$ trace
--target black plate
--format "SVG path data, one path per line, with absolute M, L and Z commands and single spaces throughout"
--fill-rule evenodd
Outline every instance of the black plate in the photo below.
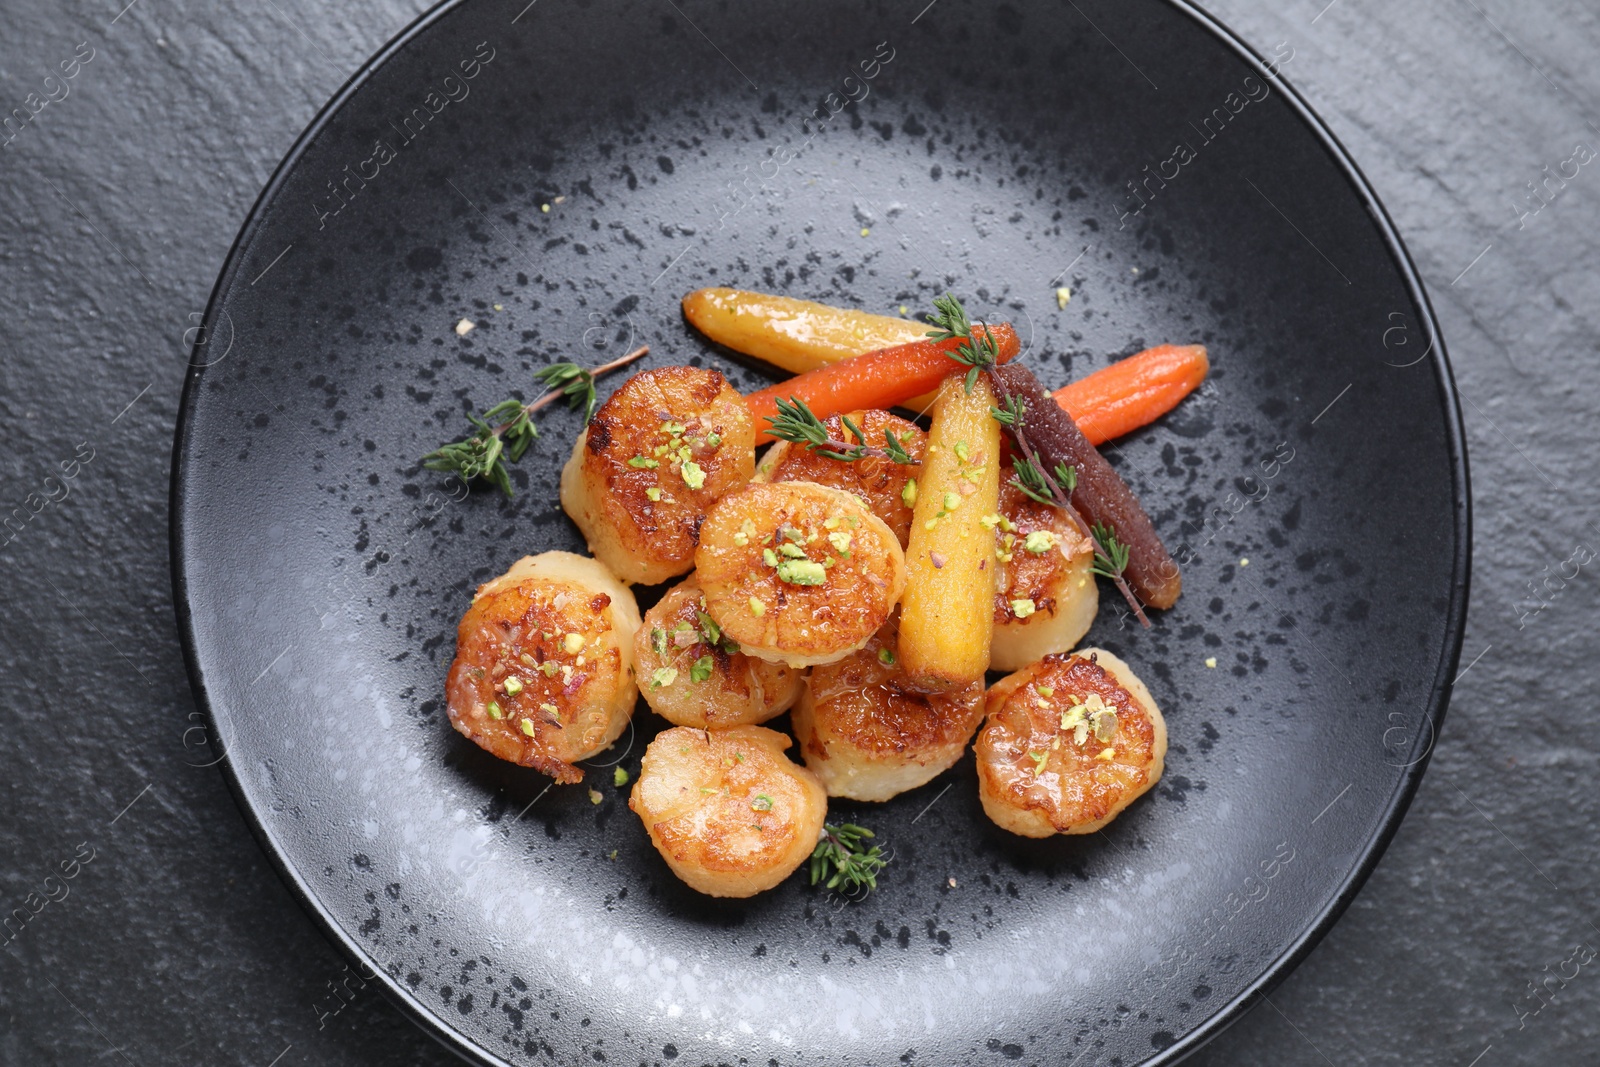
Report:
M 447 5 L 419 21 L 350 82 L 294 148 L 250 216 L 218 282 L 184 395 L 173 482 L 173 564 L 191 675 L 242 808 L 284 876 L 330 934 L 445 1044 L 480 1061 L 880 1064 L 1172 1062 L 1220 1030 L 1303 956 L 1348 903 L 1394 831 L 1431 749 L 1459 652 L 1469 547 L 1464 444 L 1435 324 L 1402 248 L 1360 174 L 1287 86 L 1293 44 L 1276 49 L 1277 74 L 1202 14 L 1165 2 L 682 4 L 494 1 Z M 1211 380 L 1172 417 L 1109 450 L 1173 547 L 1187 546 L 1186 596 L 1147 633 L 1122 625 L 1109 594 L 1091 639 L 1131 661 L 1167 712 L 1172 746 L 1161 785 L 1101 835 L 1032 843 L 997 831 L 980 813 L 970 764 L 884 806 L 836 805 L 875 828 L 895 855 L 877 894 L 849 905 L 793 881 L 747 903 L 698 898 L 668 874 L 604 768 L 589 777 L 600 799 L 492 759 L 450 731 L 440 700 L 456 622 L 476 585 L 527 552 L 582 546 L 554 499 L 556 474 L 579 423 L 564 410 L 542 419 L 545 436 L 516 468 L 514 501 L 422 471 L 416 459 L 553 359 L 599 360 L 647 340 L 655 363 L 715 364 L 746 388 L 764 373 L 715 351 L 681 322 L 680 294 L 707 284 L 745 285 L 874 309 L 923 308 L 947 288 L 1025 331 L 1030 364 L 1053 386 L 1152 342 L 1203 340 L 1214 354 Z M 624 756 L 630 772 L 657 721 L 642 713 Z

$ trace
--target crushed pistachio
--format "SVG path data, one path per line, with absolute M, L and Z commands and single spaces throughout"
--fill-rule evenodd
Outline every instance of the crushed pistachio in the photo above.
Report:
M 591 787 L 588 791 L 588 796 L 591 804 L 596 805 L 600 804 L 603 799 L 602 794 L 597 790 Z
M 1019 619 L 1026 619 L 1036 612 L 1035 602 L 1031 599 L 1015 599 L 1010 602 L 1012 613 Z
M 748 601 L 748 606 L 752 615 L 759 617 L 765 614 L 766 608 L 764 603 L 752 595 Z
M 1028 758 L 1034 763 L 1034 772 L 1036 776 L 1041 775 L 1048 759 L 1048 751 L 1042 752 L 1038 752 L 1031 750 L 1027 753 Z
M 544 675 L 548 678 L 553 676 L 559 670 L 559 665 L 552 661 L 546 661 L 538 667 Z
M 742 531 L 738 531 L 733 536 L 733 541 L 737 546 L 744 547 L 748 545 L 748 535 Z
M 559 710 L 554 704 L 548 703 L 540 703 L 540 710 L 555 720 L 559 721 Z
M 707 447 L 714 449 L 720 446 L 722 439 L 721 435 L 713 431 L 705 437 L 705 443 Z
M 763 794 L 758 794 L 751 800 L 750 805 L 753 810 L 763 812 L 771 811 L 773 807 L 773 800 L 769 795 Z
M 918 493 L 918 487 L 916 478 L 908 478 L 901 492 L 901 499 L 903 504 L 907 507 L 914 507 Z
M 539 666 L 538 661 L 530 654 L 525 652 L 519 654 L 518 658 L 524 665 L 535 669 Z
M 651 688 L 655 689 L 671 685 L 676 679 L 679 673 L 676 668 L 668 667 L 654 669 L 651 679 Z
M 523 718 L 520 723 L 521 732 L 525 735 L 531 737 L 535 735 L 535 729 L 531 719 Z
M 1113 759 L 1115 754 L 1115 747 L 1107 747 L 1097 754 L 1096 760 L 1109 761 Z
M 777 564 L 777 575 L 781 580 L 793 585 L 812 586 L 824 584 L 826 578 L 826 569 L 820 564 L 813 561 L 801 559 L 786 559 Z
M 1003 521 L 1002 516 L 997 513 L 992 513 L 984 515 L 980 519 L 980 523 L 987 529 L 993 530 Z
M 879 662 L 887 666 L 894 666 L 897 661 L 896 654 L 890 649 L 886 647 L 878 649 L 877 658 Z
M 575 654 L 583 648 L 586 642 L 584 635 L 572 632 L 567 634 L 563 637 L 562 646 L 564 651 L 570 654 Z
M 1026 551 L 1035 554 L 1042 554 L 1055 546 L 1058 542 L 1058 538 L 1053 532 L 1045 530 L 1038 530 L 1027 534 L 1024 540 L 1024 547 Z
M 662 423 L 660 429 L 661 432 L 670 436 L 675 436 L 683 434 L 686 429 L 685 425 L 681 423 L 669 420 Z
M 955 453 L 960 461 L 964 463 L 969 462 L 970 458 L 968 441 L 963 440 L 958 440 L 954 447 Z
M 828 534 L 828 541 L 838 552 L 846 554 L 849 550 L 854 535 L 848 531 L 836 531 Z
M 1052 686 L 1044 685 L 1036 685 L 1035 690 L 1040 696 L 1048 698 L 1054 695 L 1054 689 Z
M 1117 726 L 1117 715 L 1113 709 L 1106 708 L 1095 712 L 1091 717 L 1092 728 L 1097 740 L 1103 743 L 1110 742 L 1116 734 Z
M 497 701 L 490 701 L 486 706 L 487 712 L 491 719 L 499 720 L 503 718 L 503 712 L 501 707 Z
M 660 464 L 658 460 L 648 457 L 639 455 L 628 458 L 627 465 L 636 469 L 654 469 L 659 468 Z
M 626 769 L 619 765 L 614 769 L 613 778 L 613 785 L 619 788 L 625 786 L 629 783 L 630 779 L 629 773 Z
M 508 676 L 505 680 L 504 684 L 506 693 L 513 696 L 522 691 L 523 685 L 520 679 L 515 676 Z
M 779 546 L 779 551 L 782 556 L 789 559 L 803 559 L 807 558 L 804 549 L 797 545 L 789 543 L 785 543 Z
M 709 680 L 714 670 L 714 658 L 710 655 L 705 655 L 696 660 L 690 670 L 690 678 L 692 682 L 703 682 Z
M 656 487 L 648 487 L 645 491 L 648 499 L 652 501 L 660 501 L 662 496 L 660 489 Z
M 680 471 L 682 479 L 689 488 L 697 490 L 703 487 L 705 483 L 705 474 L 702 468 L 691 460 L 684 460 L 681 465 Z
M 947 491 L 944 495 L 942 503 L 944 512 L 950 512 L 955 510 L 960 506 L 962 498 L 956 493 L 952 491 Z
M 776 567 L 778 564 L 778 558 L 777 553 L 770 548 L 765 548 L 762 553 L 763 562 L 770 567 Z

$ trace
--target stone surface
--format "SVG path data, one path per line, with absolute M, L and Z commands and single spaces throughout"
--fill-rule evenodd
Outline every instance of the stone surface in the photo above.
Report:
M 12 941 L 0 966 L 0 1063 L 451 1063 L 370 987 L 338 1000 L 328 987 L 349 975 L 259 851 L 199 736 L 173 622 L 166 543 L 168 459 L 190 329 L 245 212 L 292 140 L 355 67 L 423 8 L 378 0 L 326 9 L 300 0 L 253 5 L 167 0 L 64 6 L 21 0 L 8 6 L 0 48 L 0 114 L 21 107 L 73 53 L 93 56 L 0 151 L 0 270 L 8 311 L 0 372 L 5 513 L 36 494 L 57 496 L 0 547 L 5 603 L 0 704 L 7 710 L 0 885 L 6 911 L 45 891 L 46 874 L 75 872 Z M 1596 945 L 1596 743 L 1581 727 L 1595 683 L 1593 564 L 1571 577 L 1573 552 L 1597 546 L 1596 489 L 1583 464 L 1594 448 L 1596 294 L 1600 295 L 1595 175 L 1588 165 L 1535 214 L 1526 183 L 1556 172 L 1580 141 L 1595 146 L 1597 13 L 1577 2 L 1518 5 L 1434 0 L 1399 11 L 1356 0 L 1279 5 L 1231 0 L 1210 9 L 1264 53 L 1286 40 L 1297 50 L 1290 78 L 1350 149 L 1388 207 L 1429 285 L 1453 358 L 1473 461 L 1476 537 L 1472 610 L 1452 712 L 1413 808 L 1377 872 L 1336 929 L 1260 1008 L 1194 1058 L 1199 1064 L 1588 1063 L 1600 1031 L 1600 987 L 1580 945 Z

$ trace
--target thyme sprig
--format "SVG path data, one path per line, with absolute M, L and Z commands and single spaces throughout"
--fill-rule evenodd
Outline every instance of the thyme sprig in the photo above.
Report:
M 765 417 L 770 426 L 767 432 L 773 437 L 803 446 L 824 457 L 849 462 L 871 456 L 888 459 L 897 464 L 910 465 L 917 462 L 905 448 L 904 439 L 896 437 L 892 430 L 884 429 L 885 444 L 881 448 L 868 445 L 866 435 L 849 416 L 841 416 L 843 426 L 857 440 L 855 444 L 833 437 L 827 425 L 799 397 L 791 397 L 788 401 L 777 399 L 778 415 Z
M 998 348 L 985 325 L 982 340 L 974 336 L 974 327 L 959 300 L 950 293 L 934 298 L 935 311 L 929 318 L 938 329 L 928 336 L 937 341 L 958 338 L 963 340 L 950 355 L 953 360 L 970 368 L 965 379 L 969 395 L 979 371 L 988 371 L 991 386 L 999 402 L 989 413 L 1010 433 L 1021 455 L 1014 461 L 1015 485 L 1026 495 L 1039 502 L 1062 507 L 1083 535 L 1093 541 L 1096 557 L 1092 570 L 1112 581 L 1145 628 L 1151 625 L 1125 577 L 1129 556 L 1128 546 L 1117 540 L 1112 529 L 1098 525 L 1089 527 L 1071 504 L 1070 496 L 1076 486 L 1077 469 L 1060 462 L 1048 475 L 1024 428 L 1025 402 L 1010 392 L 1003 379 L 992 371 L 998 363 Z
M 866 846 L 865 841 L 874 837 L 872 831 L 854 824 L 825 824 L 819 841 L 810 859 L 810 884 L 824 883 L 829 890 L 843 889 L 846 893 L 876 890 L 876 877 L 888 861 L 877 844 Z
M 960 338 L 960 343 L 950 357 L 958 363 L 970 367 L 964 381 L 966 394 L 970 394 L 980 372 L 998 364 L 998 345 L 987 325 L 982 326 L 982 338 L 975 336 L 972 324 L 961 302 L 950 293 L 934 299 L 935 311 L 930 317 L 931 324 L 937 328 L 927 335 L 935 342 Z
M 1011 483 L 1020 491 L 1037 502 L 1054 506 L 1057 502 L 1053 494 L 1057 485 L 1069 496 L 1076 487 L 1077 468 L 1059 462 L 1054 470 L 1046 475 L 1031 459 L 1013 458 L 1013 467 L 1016 474 Z
M 1091 569 L 1093 573 L 1115 580 L 1121 577 L 1127 566 L 1129 558 L 1129 547 L 1116 538 L 1114 527 L 1101 524 L 1095 524 L 1092 531 L 1096 542 L 1096 556 Z
M 544 384 L 547 390 L 531 403 L 525 404 L 518 398 L 505 399 L 478 416 L 467 416 L 475 431 L 467 437 L 441 447 L 423 457 L 423 465 L 430 470 L 454 472 L 467 482 L 480 477 L 499 488 L 508 497 L 513 496 L 506 461 L 517 462 L 539 434 L 531 415 L 564 396 L 571 410 L 583 407 L 585 425 L 592 417 L 597 406 L 595 378 L 640 359 L 649 352 L 645 345 L 615 360 L 590 370 L 569 362 L 556 363 L 535 371 L 534 378 Z

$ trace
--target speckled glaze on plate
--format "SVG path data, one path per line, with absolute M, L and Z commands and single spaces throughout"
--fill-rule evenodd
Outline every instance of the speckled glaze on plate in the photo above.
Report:
M 436 8 L 372 60 L 321 114 L 271 180 L 227 260 L 195 347 L 174 457 L 172 561 L 191 677 L 240 805 L 282 874 L 321 924 L 424 1028 L 481 1063 L 818 1064 L 1170 1064 L 1225 1027 L 1302 957 L 1349 902 L 1394 831 L 1431 751 L 1460 649 L 1469 547 L 1465 449 L 1436 326 L 1401 246 L 1363 179 L 1290 89 L 1292 44 L 1262 60 L 1192 8 L 1165 2 L 675 4 L 481 1 Z M 611 780 L 615 761 L 632 773 L 657 720 L 646 712 L 578 788 L 493 760 L 450 730 L 440 698 L 456 623 L 475 586 L 526 553 L 583 546 L 556 503 L 556 478 L 579 421 L 552 408 L 537 446 L 514 469 L 515 499 L 425 472 L 417 459 L 552 360 L 600 361 L 647 341 L 653 364 L 717 365 L 742 389 L 768 380 L 761 368 L 714 349 L 681 322 L 682 292 L 734 284 L 893 312 L 953 289 L 978 313 L 1016 322 L 1035 371 L 1051 387 L 1157 341 L 1204 341 L 1214 358 L 1211 380 L 1173 416 L 1107 450 L 1187 564 L 1183 600 L 1144 633 L 1126 624 L 1109 594 L 1090 638 L 1136 667 L 1165 711 L 1172 739 L 1164 781 L 1102 834 L 1037 842 L 1007 836 L 982 817 L 970 762 L 883 806 L 837 803 L 833 814 L 869 823 L 894 855 L 875 895 L 850 904 L 792 881 L 749 902 L 701 899 L 670 876 Z

